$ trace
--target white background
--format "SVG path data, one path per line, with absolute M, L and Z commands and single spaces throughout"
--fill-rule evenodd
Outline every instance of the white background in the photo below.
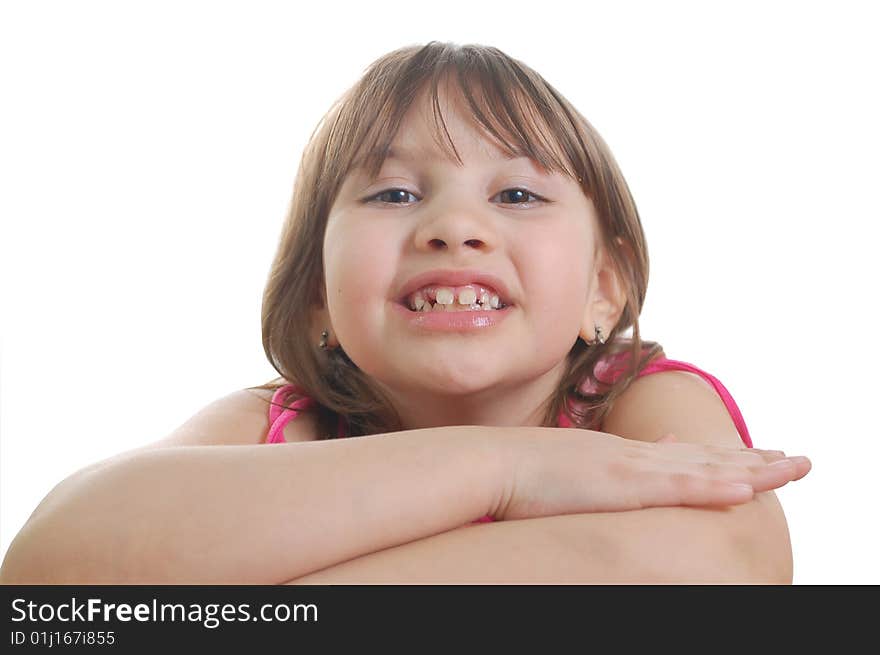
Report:
M 234 390 L 274 379 L 260 341 L 260 299 L 304 144 L 320 118 L 376 57 L 399 47 L 436 40 L 493 45 L 536 69 L 579 108 L 607 140 L 632 188 L 648 238 L 652 275 L 642 319 L 643 336 L 663 343 L 669 357 L 689 361 L 720 377 L 740 405 L 756 445 L 811 457 L 813 472 L 777 491 L 788 519 L 795 556 L 795 584 L 879 583 L 876 466 L 880 450 L 873 406 L 876 384 L 878 165 L 877 24 L 862 2 L 657 3 L 371 2 L 341 8 L 337 3 L 196 2 L 4 2 L 0 16 L 0 273 L 2 277 L 2 377 L 0 381 L 0 552 L 4 553 L 30 513 L 56 483 L 88 464 L 163 437 L 209 402 Z

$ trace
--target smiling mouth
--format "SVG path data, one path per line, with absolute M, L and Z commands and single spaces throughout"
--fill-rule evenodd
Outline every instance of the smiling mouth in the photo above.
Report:
M 509 305 L 501 300 L 498 294 L 486 288 L 469 286 L 464 288 L 456 295 L 451 288 L 429 286 L 398 302 L 413 313 L 426 312 L 460 312 L 493 311 L 506 309 Z

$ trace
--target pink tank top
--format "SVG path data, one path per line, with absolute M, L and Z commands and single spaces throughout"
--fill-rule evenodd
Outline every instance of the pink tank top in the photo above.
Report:
M 661 357 L 651 362 L 639 373 L 638 377 L 662 371 L 679 370 L 697 374 L 707 381 L 718 393 L 730 414 L 744 444 L 749 448 L 753 446 L 747 427 L 740 411 L 731 395 L 721 382 L 710 374 L 690 364 Z M 269 410 L 269 428 L 265 443 L 285 443 L 283 432 L 284 426 L 300 412 L 313 406 L 316 402 L 310 397 L 303 397 L 293 402 L 289 409 L 283 409 L 274 403 L 281 404 L 286 393 L 292 389 L 296 389 L 295 385 L 285 385 L 275 390 Z M 596 367 L 595 374 L 603 382 L 613 382 L 622 371 L 608 362 L 600 362 Z M 566 428 L 573 427 L 571 422 L 562 411 L 558 420 L 559 427 Z M 346 437 L 346 422 L 340 415 L 338 425 L 338 437 Z M 480 523 L 494 521 L 490 516 L 485 516 L 472 523 Z M 594 390 L 586 383 L 582 388 L 586 393 Z

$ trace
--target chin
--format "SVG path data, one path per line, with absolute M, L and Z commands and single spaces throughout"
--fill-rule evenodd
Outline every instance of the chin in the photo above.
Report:
M 496 372 L 485 371 L 481 372 L 472 370 L 455 375 L 432 376 L 429 380 L 421 379 L 417 382 L 410 379 L 409 388 L 418 389 L 441 396 L 456 396 L 467 397 L 498 389 L 503 377 Z

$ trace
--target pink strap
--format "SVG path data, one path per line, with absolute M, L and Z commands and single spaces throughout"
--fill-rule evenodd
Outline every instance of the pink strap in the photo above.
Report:
M 270 428 L 265 443 L 286 443 L 283 433 L 283 429 L 290 420 L 297 416 L 299 412 L 312 408 L 316 401 L 311 397 L 303 396 L 292 403 L 288 409 L 283 409 L 277 405 L 283 404 L 283 399 L 290 390 L 303 394 L 303 390 L 294 385 L 285 385 L 278 388 L 273 395 L 269 411 L 269 418 Z M 339 416 L 337 431 L 337 437 L 342 438 L 348 435 L 347 423 L 343 416 Z
M 301 411 L 310 408 L 315 402 L 313 398 L 307 397 L 303 397 L 292 403 L 289 409 L 283 409 L 277 405 L 283 403 L 283 398 L 289 390 L 296 388 L 292 385 L 285 385 L 277 389 L 273 395 L 272 400 L 269 410 L 270 429 L 266 439 L 266 443 L 285 443 L 283 432 L 285 425 L 297 415 Z

